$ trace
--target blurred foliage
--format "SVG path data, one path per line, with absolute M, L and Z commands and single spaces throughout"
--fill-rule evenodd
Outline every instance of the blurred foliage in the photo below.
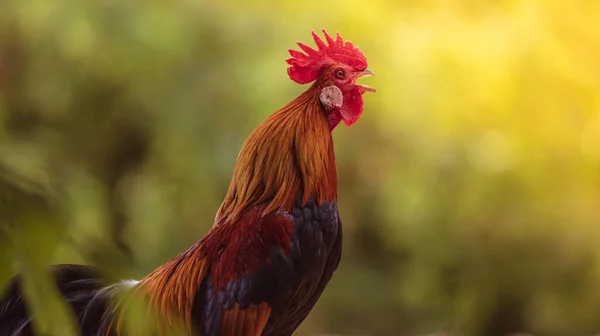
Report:
M 227 187 L 240 146 L 251 130 L 265 117 L 306 89 L 286 78 L 284 58 L 296 39 L 310 42 L 309 29 L 336 30 L 362 48 L 378 76 L 367 80 L 379 93 L 366 96 L 365 113 L 355 126 L 334 131 L 340 180 L 340 210 L 345 229 L 344 256 L 339 270 L 298 335 L 332 334 L 357 335 L 424 335 L 443 331 L 455 335 L 501 335 L 519 330 L 541 335 L 591 334 L 600 330 L 600 156 L 600 2 L 587 0 L 442 1 L 351 1 L 322 3 L 315 1 L 144 1 L 6 0 L 0 11 L 0 287 L 14 272 L 25 272 L 29 297 L 42 317 L 37 328 L 51 334 L 69 335 L 68 316 L 40 271 L 43 265 L 66 262 L 96 264 L 114 278 L 139 278 L 186 248 L 208 230 Z

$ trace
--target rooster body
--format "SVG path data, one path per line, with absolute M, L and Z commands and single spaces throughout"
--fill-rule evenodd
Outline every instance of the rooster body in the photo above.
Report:
M 327 45 L 313 32 L 318 51 L 298 42 L 305 54 L 291 49 L 289 77 L 300 84 L 315 82 L 308 90 L 268 118 L 252 132 L 242 147 L 226 197 L 218 211 L 213 228 L 200 240 L 186 251 L 165 263 L 141 280 L 108 284 L 94 268 L 80 265 L 56 265 L 50 270 L 61 294 L 72 307 L 83 335 L 123 335 L 122 321 L 127 305 L 118 295 L 124 293 L 139 293 L 161 318 L 151 319 L 157 334 L 168 335 L 175 325 L 182 325 L 186 334 L 208 336 L 290 336 L 306 318 L 324 290 L 340 261 L 342 249 L 342 227 L 337 206 L 337 174 L 331 132 L 342 121 L 349 125 L 355 122 L 362 112 L 362 93 L 373 90 L 369 87 L 354 83 L 356 79 L 373 73 L 366 68 L 366 60 L 359 49 L 337 35 L 334 41 L 325 31 Z M 0 336 L 33 335 L 32 320 L 22 295 L 20 277 L 15 276 L 0 302 Z

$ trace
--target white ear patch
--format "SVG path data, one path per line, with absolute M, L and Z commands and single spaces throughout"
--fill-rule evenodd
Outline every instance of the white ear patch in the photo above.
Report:
M 334 108 L 340 108 L 343 104 L 343 96 L 341 90 L 337 86 L 331 85 L 332 86 L 327 86 L 322 89 L 320 95 L 320 101 L 328 111 Z

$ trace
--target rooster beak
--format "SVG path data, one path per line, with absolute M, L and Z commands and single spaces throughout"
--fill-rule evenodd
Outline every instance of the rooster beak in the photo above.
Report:
M 361 72 L 356 75 L 356 79 L 357 79 L 368 76 L 375 76 L 375 72 L 370 69 L 365 69 L 365 70 Z M 373 88 L 367 85 L 359 84 L 355 84 L 358 86 L 359 86 L 362 90 L 371 92 L 375 92 L 377 91 Z
M 371 76 L 375 76 L 375 72 L 373 70 L 369 69 L 365 69 L 365 70 L 361 72 L 359 78 L 362 77 Z

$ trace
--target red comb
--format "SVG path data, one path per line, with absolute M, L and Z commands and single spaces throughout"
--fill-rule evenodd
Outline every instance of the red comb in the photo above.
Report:
M 321 69 L 325 66 L 337 63 L 342 63 L 353 68 L 358 71 L 364 71 L 367 67 L 367 62 L 366 58 L 360 49 L 356 47 L 349 41 L 344 41 L 338 32 L 335 40 L 323 29 L 327 44 L 312 30 L 312 36 L 319 50 L 316 50 L 302 42 L 296 42 L 303 52 L 295 50 L 289 50 L 291 57 L 285 61 L 290 65 L 287 71 L 291 79 L 298 83 L 303 84 L 310 83 L 318 78 Z

